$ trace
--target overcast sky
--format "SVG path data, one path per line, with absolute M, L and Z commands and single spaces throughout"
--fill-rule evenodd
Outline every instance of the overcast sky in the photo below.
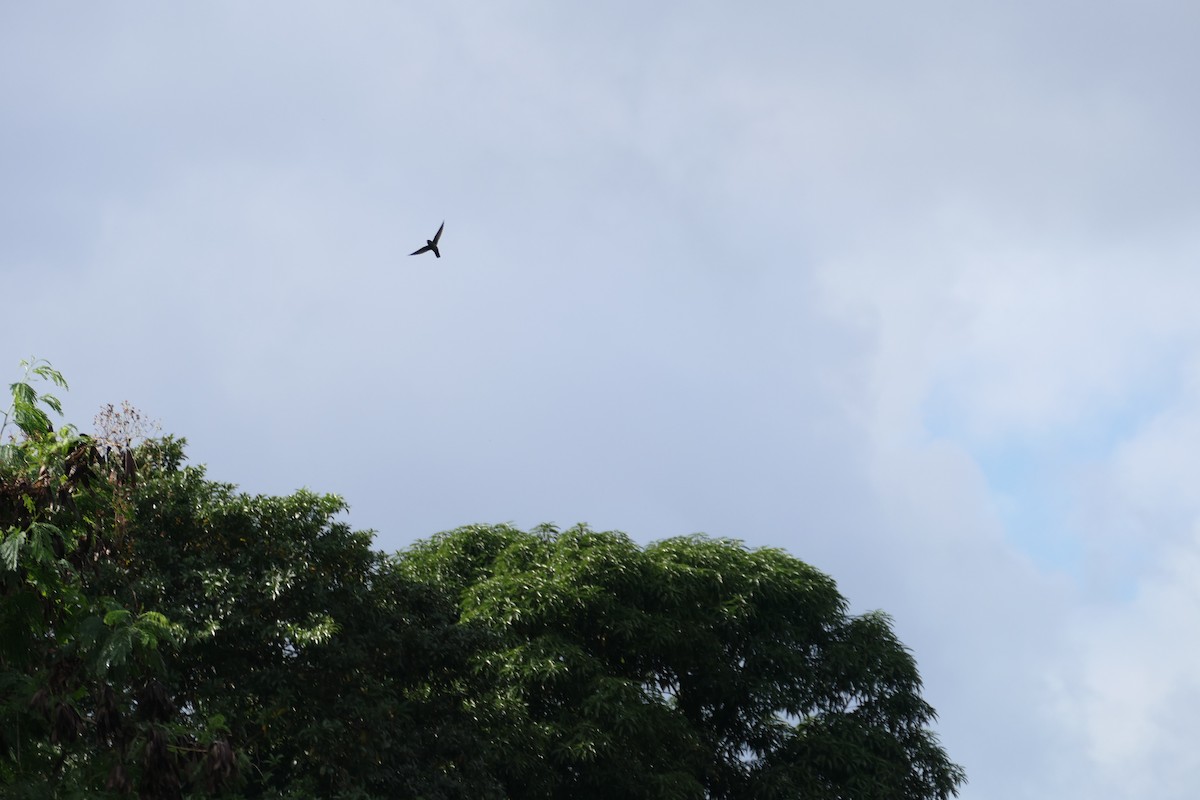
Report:
M 6 3 L 0 7 L 0 370 L 17 379 L 19 358 L 44 356 L 71 381 L 67 416 L 86 430 L 100 404 L 128 400 L 190 443 L 190 459 L 253 493 L 309 488 L 344 495 L 354 527 L 375 529 L 385 550 L 470 522 L 589 524 L 647 541 L 700 531 L 784 548 L 833 576 L 856 610 L 885 609 L 921 667 L 945 747 L 969 774 L 969 800 L 1193 798 L 1200 781 L 1200 487 L 1195 468 L 1200 445 L 1200 106 L 1195 102 L 1200 5 L 1182 2 L 910 2 L 314 3 Z M 441 256 L 408 257 L 446 220 Z

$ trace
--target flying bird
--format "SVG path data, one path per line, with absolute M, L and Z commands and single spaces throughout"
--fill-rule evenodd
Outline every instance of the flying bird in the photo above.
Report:
M 435 235 L 432 239 L 427 240 L 426 245 L 413 252 L 409 255 L 417 255 L 432 250 L 436 257 L 440 259 L 440 253 L 438 249 L 438 244 L 444 228 L 444 220 Z

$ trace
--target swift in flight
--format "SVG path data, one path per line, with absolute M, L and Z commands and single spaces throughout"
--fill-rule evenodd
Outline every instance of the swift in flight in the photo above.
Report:
M 416 255 L 424 253 L 431 250 L 435 255 L 435 257 L 440 258 L 440 253 L 438 249 L 438 244 L 444 228 L 444 220 L 433 238 L 428 240 L 425 245 L 409 255 Z

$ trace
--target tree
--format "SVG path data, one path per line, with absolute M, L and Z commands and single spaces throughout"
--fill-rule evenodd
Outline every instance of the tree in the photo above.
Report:
M 458 598 L 462 623 L 481 626 L 495 634 L 494 645 L 474 656 L 481 691 L 468 699 L 494 744 L 494 767 L 509 797 L 880 798 L 949 798 L 964 780 L 962 769 L 950 762 L 928 727 L 936 714 L 921 697 L 919 671 L 881 612 L 852 616 L 830 577 L 777 549 L 747 549 L 740 542 L 698 536 L 668 539 L 643 548 L 621 533 L 602 533 L 580 526 L 559 533 L 549 526 L 527 533 L 505 526 L 471 526 L 416 544 L 402 554 L 401 567 L 415 578 L 447 586 Z
M 66 389 L 66 380 L 46 362 L 23 362 L 25 377 L 10 387 L 13 400 L 0 425 L 0 437 L 12 421 L 16 429 L 0 447 L 0 783 L 5 797 L 95 797 L 137 789 L 144 798 L 174 798 L 191 788 L 216 790 L 234 774 L 234 753 L 218 734 L 180 715 L 164 689 L 162 650 L 176 643 L 179 631 L 158 611 L 128 606 L 95 589 L 96 567 L 117 548 L 112 509 L 131 477 L 127 452 L 102 457 L 90 441 L 69 425 L 55 432 L 47 411 L 62 413 L 57 398 L 37 392 L 32 383 L 40 378 Z
M 13 404 L 0 420 L 0 437 L 13 423 L 11 442 L 0 442 L 0 794 L 7 798 L 110 797 L 359 798 L 781 798 L 945 800 L 965 779 L 928 730 L 935 712 L 922 698 L 916 665 L 882 613 L 853 616 L 830 578 L 783 552 L 695 536 L 640 546 L 623 534 L 545 526 L 526 533 L 507 526 L 473 526 L 438 535 L 391 556 L 373 549 L 371 531 L 355 531 L 338 518 L 347 509 L 341 498 L 302 490 L 285 497 L 253 496 L 208 479 L 203 467 L 187 465 L 183 439 L 146 437 L 145 420 L 130 406 L 102 410 L 95 438 L 49 424 L 58 400 L 35 390 L 36 380 L 67 386 L 51 365 L 34 361 L 12 389 Z
M 67 385 L 47 364 L 35 362 L 13 389 L 14 404 L 7 414 L 20 434 L 0 454 L 0 796 L 9 797 L 202 796 L 372 798 L 499 798 L 497 783 L 483 770 L 481 735 L 463 707 L 459 685 L 469 680 L 466 657 L 478 647 L 471 626 L 459 624 L 452 602 L 439 588 L 409 580 L 390 557 L 371 548 L 371 535 L 334 520 L 346 507 L 340 498 L 303 491 L 284 497 L 250 496 L 208 479 L 202 467 L 186 466 L 183 439 L 144 439 L 146 422 L 132 406 L 108 406 L 97 416 L 98 436 L 80 436 L 71 426 L 53 432 L 44 409 L 58 412 L 57 402 L 29 386 L 31 376 Z
M 247 796 L 351 798 L 489 798 L 499 794 L 479 757 L 484 745 L 455 688 L 467 674 L 467 658 L 477 647 L 471 626 L 459 625 L 451 599 L 438 587 L 411 580 L 398 569 L 393 558 L 373 549 L 370 531 L 355 531 L 335 518 L 346 509 L 343 499 L 302 490 L 286 497 L 251 496 L 206 478 L 204 468 L 184 465 L 184 441 L 169 437 L 146 442 L 138 451 L 139 480 L 131 501 L 126 556 L 109 572 L 107 592 L 160 610 L 183 630 L 181 645 L 166 657 L 173 700 L 201 718 L 219 717 L 249 763 L 242 790 Z

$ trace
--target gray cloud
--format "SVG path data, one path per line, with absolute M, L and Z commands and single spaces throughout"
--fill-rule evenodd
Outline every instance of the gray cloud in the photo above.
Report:
M 762 7 L 733 14 L 719 4 L 565 9 L 538 2 L 496 7 L 370 3 L 349 10 L 304 3 L 145 8 L 12 7 L 0 18 L 0 275 L 8 289 L 4 339 L 11 366 L 31 352 L 50 358 L 74 383 L 67 410 L 83 423 L 101 403 L 127 398 L 191 441 L 192 457 L 251 491 L 286 492 L 303 485 L 347 496 L 354 525 L 376 528 L 384 548 L 470 521 L 587 522 L 649 539 L 701 530 L 784 547 L 834 575 L 856 608 L 885 608 L 921 663 L 949 751 L 969 768 L 966 798 L 1186 796 L 1198 767 L 1178 750 L 1194 712 L 1193 659 L 1177 635 L 1196 619 L 1189 587 L 1198 504 L 1185 479 L 1197 416 L 1189 375 L 1196 358 L 1196 113 L 1189 99 L 1196 11 L 1183 4 L 923 4 L 915 6 Z M 995 484 L 989 453 L 1019 447 L 1047 478 L 1036 498 Z M 1064 530 L 1007 530 L 1005 508 L 1048 502 Z M 1065 574 L 1047 566 L 1039 541 L 1080 540 L 1081 562 Z M 407 258 L 446 219 L 442 260 Z

